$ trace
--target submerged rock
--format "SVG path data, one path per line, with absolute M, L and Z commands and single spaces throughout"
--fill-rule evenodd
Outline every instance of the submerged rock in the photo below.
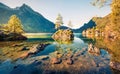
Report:
M 62 43 L 69 43 L 73 41 L 74 39 L 73 31 L 69 29 L 66 29 L 64 30 L 61 29 L 59 30 L 52 35 L 52 38 L 56 41 Z
M 12 46 L 14 47 L 19 46 L 23 46 L 25 44 L 22 43 L 18 43 L 20 44 L 13 44 Z
M 37 45 L 32 46 L 28 52 L 28 53 L 33 54 L 37 53 L 39 50 L 36 48 L 40 45 L 39 44 L 35 44 Z
M 88 47 L 88 52 L 93 54 L 96 55 L 100 55 L 100 49 L 94 46 L 92 45 L 94 44 L 89 44 Z
M 28 54 L 30 53 L 26 52 L 24 53 L 19 57 L 23 59 L 28 57 L 30 55 Z
M 94 52 L 94 49 L 93 44 L 89 44 L 88 47 L 88 52 Z
M 34 54 L 40 51 L 44 50 L 45 47 L 49 45 L 50 44 L 38 44 L 34 45 L 34 46 L 30 48 L 29 53 Z
M 33 55 L 39 52 L 40 51 L 44 50 L 45 47 L 49 45 L 50 44 L 37 44 L 35 45 L 34 45 L 30 48 L 28 52 L 23 53 L 23 54 L 19 57 L 23 59 L 29 57 L 27 56 Z M 26 48 L 25 47 L 25 49 L 26 49 Z
M 38 59 L 45 60 L 50 58 L 47 56 L 42 56 Z
M 100 53 L 100 49 L 96 47 L 94 47 L 94 49 L 95 53 L 99 55 Z
M 110 64 L 110 65 L 112 68 L 120 71 L 120 63 L 118 62 L 111 61 Z
M 59 64 L 63 61 L 61 59 L 57 58 L 51 58 L 51 63 L 54 64 Z
M 68 65 L 72 65 L 73 64 L 73 60 L 70 58 L 69 59 L 68 58 L 66 62 Z
M 23 47 L 22 48 L 20 51 L 29 50 L 30 48 L 25 46 Z

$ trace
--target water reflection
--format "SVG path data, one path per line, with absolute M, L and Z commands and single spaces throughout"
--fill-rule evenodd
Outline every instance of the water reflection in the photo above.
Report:
M 95 45 L 96 43 L 96 39 L 95 41 L 91 39 L 88 39 L 84 37 L 81 38 L 75 37 L 73 42 L 70 44 L 60 44 L 57 42 L 55 42 L 51 45 L 50 45 L 47 47 L 41 52 L 37 54 L 38 56 L 45 55 L 49 55 L 50 64 L 49 65 L 49 70 L 56 71 L 56 73 L 58 73 L 62 71 L 63 73 L 64 71 L 64 70 L 69 73 L 70 72 L 72 71 L 72 73 L 87 73 L 85 74 L 90 73 L 98 73 L 111 74 L 112 72 L 109 66 L 110 61 L 110 57 L 109 53 L 105 50 L 100 48 L 100 49 L 98 49 L 100 53 L 97 56 L 90 53 L 89 52 L 87 46 L 88 48 L 89 43 L 92 43 L 93 41 L 94 47 L 95 48 L 99 48 L 99 47 Z M 48 66 L 42 66 L 46 68 Z
M 47 46 L 44 50 L 34 55 L 27 58 L 28 59 L 20 60 L 19 60 L 14 63 L 20 62 L 19 64 L 15 64 L 13 65 L 18 65 L 15 69 L 12 70 L 12 73 L 18 73 L 20 72 L 19 69 L 21 70 L 21 66 L 19 68 L 19 65 L 23 65 L 22 66 L 22 68 L 24 68 L 27 72 L 31 73 L 29 72 L 41 73 L 46 73 L 46 72 L 50 74 L 54 73 L 58 74 L 63 73 L 61 74 L 70 73 L 76 73 L 81 74 L 79 73 L 86 74 L 112 74 L 112 71 L 109 65 L 110 61 L 111 60 L 118 61 L 118 63 L 120 59 L 119 58 L 120 52 L 118 46 L 119 48 L 120 42 L 118 41 L 112 42 L 107 40 L 98 38 L 98 39 L 93 38 L 95 39 L 87 38 L 80 35 L 82 34 L 77 34 L 72 43 L 68 44 L 60 44 L 57 42 L 51 42 L 51 44 Z M 88 49 L 88 45 L 92 43 L 93 45 L 92 47 L 96 48 L 95 49 L 95 51 L 97 47 L 100 53 L 98 54 L 100 55 L 96 55 L 89 53 Z M 32 41 L 28 41 L 27 40 L 26 45 L 32 45 L 34 44 L 32 43 L 37 41 L 33 39 Z M 44 56 L 48 57 L 47 58 L 43 59 L 40 58 Z M 17 70 L 19 72 L 16 72 L 16 68 Z M 15 66 L 11 67 L 14 68 L 14 67 Z M 16 50 L 12 51 L 13 52 Z M 11 58 L 10 56 L 9 58 Z M 11 64 L 10 66 L 12 66 Z M 5 69 L 4 71 L 6 71 Z M 49 42 L 49 39 L 48 40 Z M 2 66 L 3 68 L 3 65 Z M 23 72 L 24 74 L 24 71 Z
M 91 39 L 95 42 L 94 43 L 93 42 L 94 46 L 98 47 L 98 48 L 106 50 L 111 56 L 110 59 L 110 63 L 111 61 L 110 66 L 112 67 L 112 68 L 120 70 L 120 67 L 114 66 L 116 65 L 120 66 L 120 40 L 118 39 L 116 39 L 112 40 L 114 39 L 109 39 L 102 37 L 93 37 L 89 36 L 87 37 Z M 113 64 L 111 64 L 111 63 L 115 63 Z M 92 42 L 91 41 L 91 43 L 92 43 Z M 119 71 L 119 73 L 120 73 L 120 72 Z

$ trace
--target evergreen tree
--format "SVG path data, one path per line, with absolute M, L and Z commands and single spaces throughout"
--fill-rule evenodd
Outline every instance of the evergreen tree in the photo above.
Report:
M 71 20 L 70 22 L 69 20 L 68 25 L 69 27 L 73 27 Z
M 63 19 L 61 15 L 59 13 L 58 15 L 55 22 L 55 29 L 58 29 L 63 23 Z

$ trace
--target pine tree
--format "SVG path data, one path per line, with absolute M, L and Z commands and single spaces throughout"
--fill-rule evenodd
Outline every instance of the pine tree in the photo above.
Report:
M 61 15 L 59 13 L 58 15 L 55 22 L 55 29 L 58 29 L 63 23 L 63 19 Z
M 69 27 L 73 27 L 71 20 L 70 22 L 69 20 L 68 25 Z

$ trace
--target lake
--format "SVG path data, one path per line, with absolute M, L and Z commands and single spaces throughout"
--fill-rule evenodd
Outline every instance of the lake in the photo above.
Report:
M 0 42 L 0 74 L 67 74 L 81 74 L 79 73 L 86 74 L 116 74 L 120 73 L 120 72 L 111 68 L 110 65 L 109 66 L 111 60 L 114 61 L 120 62 L 120 58 L 119 60 L 120 55 L 119 40 L 111 43 L 111 42 L 102 38 L 87 38 L 81 35 L 81 33 L 77 33 L 73 35 L 75 35 L 73 42 L 69 44 L 60 44 L 57 42 L 56 42 L 51 38 L 52 34 L 48 33 L 30 33 L 26 34 L 23 34 L 28 37 L 28 40 L 24 41 L 12 41 Z M 23 59 L 17 58 L 24 53 L 25 53 L 29 50 L 22 51 L 18 51 L 24 46 L 27 47 L 31 47 L 40 43 L 49 43 L 49 45 L 44 48 L 45 49 L 35 54 L 28 57 L 28 58 Z M 91 43 L 100 50 L 100 54 L 96 54 L 88 52 L 88 45 L 91 44 Z M 60 60 L 59 64 L 52 64 L 51 61 L 54 57 L 59 57 L 60 59 Z M 19 46 L 15 46 L 14 48 L 14 44 L 22 44 Z M 55 61 L 57 61 L 56 59 Z

